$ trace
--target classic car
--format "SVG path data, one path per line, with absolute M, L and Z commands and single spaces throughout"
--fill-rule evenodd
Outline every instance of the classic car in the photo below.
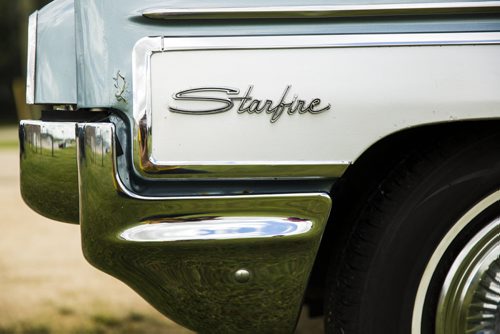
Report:
M 24 200 L 38 213 L 59 221 L 80 225 L 84 257 L 94 266 L 126 283 L 166 316 L 194 331 L 218 333 L 292 333 L 303 304 L 313 316 L 324 316 L 327 333 L 500 333 L 500 1 L 356 0 L 231 1 L 221 0 L 56 0 L 30 16 L 27 91 L 27 103 L 44 106 L 41 119 L 20 121 L 21 188 Z

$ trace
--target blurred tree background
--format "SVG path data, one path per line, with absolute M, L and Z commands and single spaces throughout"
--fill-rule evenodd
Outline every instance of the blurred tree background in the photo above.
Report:
M 33 109 L 25 106 L 25 92 L 26 56 L 26 52 L 28 28 L 28 18 L 31 13 L 45 5 L 51 1 L 45 0 L 0 0 L 0 30 L 3 36 L 0 40 L 0 124 L 11 124 L 16 123 L 18 118 L 17 114 L 28 118 Z

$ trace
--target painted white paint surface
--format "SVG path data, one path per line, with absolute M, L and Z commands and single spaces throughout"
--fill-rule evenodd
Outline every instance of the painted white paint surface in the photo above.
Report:
M 279 163 L 312 161 L 319 162 L 353 161 L 374 142 L 398 130 L 426 123 L 443 122 L 460 119 L 491 118 L 500 117 L 500 45 L 463 45 L 459 46 L 417 46 L 302 49 L 223 50 L 173 51 L 154 54 L 151 59 L 152 115 L 152 157 L 159 164 L 191 163 L 221 163 L 240 162 L 248 164 L 271 161 Z M 200 87 L 227 87 L 238 88 L 242 97 L 249 85 L 254 85 L 252 96 L 260 100 L 271 99 L 278 101 L 287 85 L 292 85 L 289 100 L 294 93 L 306 101 L 319 97 L 323 104 L 331 103 L 332 109 L 320 114 L 288 115 L 284 113 L 277 122 L 271 123 L 268 114 L 238 114 L 236 108 L 223 113 L 211 115 L 185 115 L 168 112 L 168 106 L 188 107 L 190 103 L 173 101 L 172 96 L 178 91 Z M 218 105 L 195 103 L 191 108 L 201 108 Z

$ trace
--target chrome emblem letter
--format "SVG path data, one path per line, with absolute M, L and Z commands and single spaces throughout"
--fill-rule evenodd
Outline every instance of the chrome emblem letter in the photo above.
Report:
M 181 109 L 174 107 L 169 107 L 170 111 L 175 113 L 196 115 L 213 114 L 221 113 L 230 110 L 234 105 L 231 98 L 216 98 L 212 97 L 200 96 L 193 95 L 194 93 L 207 92 L 222 92 L 228 95 L 234 95 L 239 94 L 239 89 L 225 88 L 216 87 L 212 88 L 200 88 L 190 89 L 178 92 L 173 97 L 174 100 L 181 101 L 208 102 L 222 103 L 223 106 L 214 109 L 200 110 L 187 110 Z

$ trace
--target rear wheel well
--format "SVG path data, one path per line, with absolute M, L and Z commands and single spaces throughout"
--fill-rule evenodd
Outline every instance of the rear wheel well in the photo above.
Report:
M 335 255 L 342 251 L 342 246 L 349 234 L 352 221 L 367 199 L 372 190 L 388 175 L 392 169 L 417 149 L 431 145 L 445 138 L 472 132 L 493 131 L 500 131 L 500 120 L 490 120 L 488 121 L 466 121 L 428 125 L 403 130 L 388 136 L 380 140 L 367 149 L 346 171 L 342 177 L 337 181 L 331 190 L 333 204 L 331 213 L 310 278 L 304 301 L 308 305 L 311 316 L 319 316 L 323 314 L 323 306 L 327 273 L 330 261 L 335 261 Z

